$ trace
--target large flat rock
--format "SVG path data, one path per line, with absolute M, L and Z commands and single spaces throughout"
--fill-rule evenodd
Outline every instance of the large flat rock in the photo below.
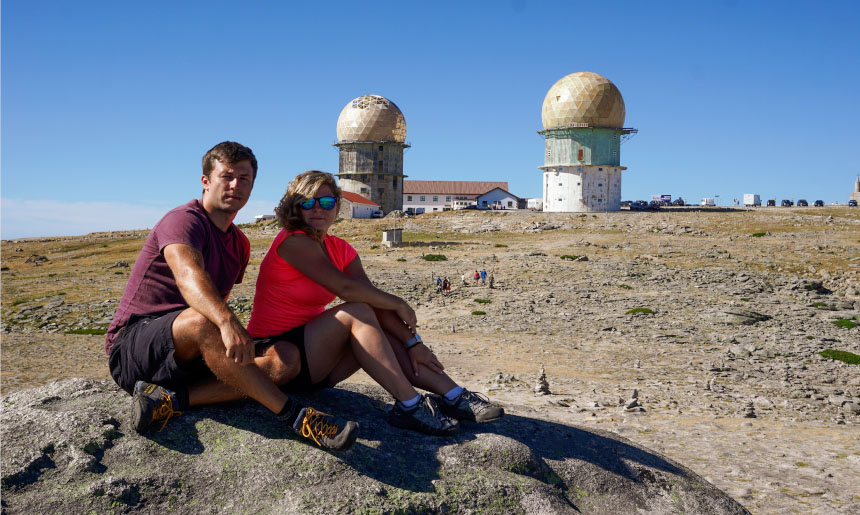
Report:
M 451 438 L 429 437 L 391 427 L 385 422 L 386 393 L 377 387 L 353 384 L 319 393 L 310 399 L 314 406 L 360 422 L 360 438 L 351 450 L 338 454 L 325 452 L 294 437 L 265 409 L 250 401 L 188 411 L 159 431 L 141 437 L 128 427 L 130 397 L 107 381 L 72 379 L 10 394 L 2 399 L 2 513 L 115 512 L 176 513 L 348 513 L 357 512 L 458 513 L 748 513 L 740 504 L 680 464 L 615 435 L 511 414 L 494 424 L 465 424 L 459 436 Z

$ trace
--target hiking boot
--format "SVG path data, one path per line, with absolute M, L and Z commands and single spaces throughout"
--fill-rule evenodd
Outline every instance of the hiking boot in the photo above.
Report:
M 452 401 L 448 401 L 444 396 L 432 395 L 442 412 L 452 418 L 459 420 L 465 420 L 475 422 L 488 422 L 500 419 L 504 414 L 504 409 L 491 403 L 487 397 L 481 394 L 472 392 L 464 388 L 458 397 Z
M 312 440 L 320 447 L 337 451 L 343 451 L 349 449 L 356 440 L 358 431 L 358 424 L 326 413 L 320 412 L 311 407 L 303 407 L 299 413 L 292 427 L 301 436 Z
M 154 422 L 162 422 L 159 431 L 163 430 L 169 420 L 182 414 L 178 409 L 179 405 L 179 398 L 175 392 L 154 384 L 141 381 L 137 381 L 133 390 L 132 409 L 132 427 L 139 433 L 145 433 Z
M 456 434 L 459 430 L 458 422 L 447 417 L 439 408 L 434 400 L 426 396 L 422 396 L 417 405 L 409 409 L 404 408 L 399 402 L 395 402 L 394 406 L 389 413 L 388 421 L 390 425 L 401 428 L 414 430 L 426 434 L 438 436 L 448 436 Z

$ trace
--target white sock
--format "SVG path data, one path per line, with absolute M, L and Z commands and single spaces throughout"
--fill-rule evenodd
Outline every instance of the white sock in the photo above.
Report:
M 456 386 L 443 396 L 449 401 L 453 401 L 462 393 L 463 389 L 463 388 L 459 386 Z
M 406 401 L 399 401 L 400 403 L 403 407 L 408 409 L 413 407 L 416 406 L 421 398 L 421 394 L 415 394 L 417 395 L 413 398 Z

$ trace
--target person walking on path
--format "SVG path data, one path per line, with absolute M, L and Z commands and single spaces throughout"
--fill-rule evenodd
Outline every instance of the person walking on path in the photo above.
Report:
M 444 372 L 444 367 L 417 333 L 417 318 L 413 309 L 401 298 L 378 289 L 369 279 L 355 249 L 346 241 L 328 233 L 337 216 L 342 194 L 332 174 L 311 170 L 294 177 L 275 211 L 282 227 L 261 264 L 248 331 L 253 337 L 302 342 L 302 374 L 310 388 L 332 387 L 362 369 L 396 399 L 387 419 L 390 425 L 434 435 L 451 435 L 459 430 L 458 420 L 486 422 L 502 417 L 505 410 L 492 404 L 484 397 L 461 387 Z M 327 305 L 338 297 L 345 302 L 328 309 Z M 415 387 L 430 391 L 432 395 L 419 394 Z
M 478 271 L 476 269 L 474 276 L 475 285 L 477 286 L 479 283 L 480 279 L 480 275 Z
M 486 285 L 486 281 L 487 273 L 485 269 L 480 270 L 480 274 L 482 285 Z
M 263 405 L 299 434 L 328 449 L 341 450 L 351 446 L 357 435 L 356 424 L 302 405 L 282 392 L 278 385 L 287 385 L 298 374 L 299 352 L 289 343 L 258 346 L 225 302 L 234 284 L 241 283 L 250 255 L 250 241 L 233 223 L 236 213 L 248 202 L 257 174 L 257 161 L 251 149 L 235 142 L 221 142 L 208 151 L 202 159 L 202 196 L 168 212 L 151 230 L 135 263 L 105 340 L 110 372 L 117 384 L 132 395 L 132 427 L 142 434 L 159 422 L 162 430 L 169 420 L 188 408 L 250 397 Z

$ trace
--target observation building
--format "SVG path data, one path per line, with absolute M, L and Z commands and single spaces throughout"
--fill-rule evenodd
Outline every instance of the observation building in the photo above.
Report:
M 542 111 L 543 130 L 537 132 L 545 137 L 545 164 L 539 168 L 543 171 L 543 211 L 564 212 L 619 211 L 621 204 L 621 172 L 628 168 L 620 165 L 620 147 L 622 142 L 637 133 L 637 129 L 623 127 L 625 119 L 625 106 L 621 93 L 613 83 L 601 75 L 590 72 L 578 72 L 563 77 L 550 88 L 543 102 Z
M 402 210 L 403 202 L 403 151 L 410 146 L 406 141 L 406 123 L 403 114 L 394 102 L 377 95 L 364 95 L 351 101 L 342 109 L 337 122 L 337 142 L 333 145 L 339 149 L 339 165 L 338 182 L 343 191 L 358 194 L 378 204 L 385 215 L 394 210 Z

